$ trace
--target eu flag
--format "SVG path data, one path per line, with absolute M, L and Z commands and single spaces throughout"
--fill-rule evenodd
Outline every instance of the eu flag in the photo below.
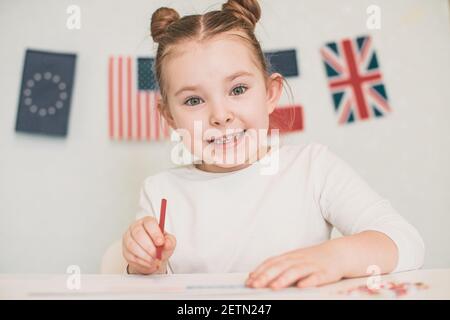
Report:
M 19 103 L 16 124 L 16 131 L 32 133 L 37 133 L 58 136 L 66 136 L 67 132 L 74 75 L 76 56 L 75 54 L 70 54 L 27 50 L 26 53 L 19 99 Z

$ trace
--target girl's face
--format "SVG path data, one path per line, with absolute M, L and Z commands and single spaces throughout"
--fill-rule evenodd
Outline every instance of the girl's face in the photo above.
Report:
M 174 129 L 179 129 L 184 143 L 192 154 L 203 160 L 203 164 L 198 167 L 204 170 L 214 172 L 234 171 L 247 166 L 266 152 L 266 141 L 269 124 L 269 115 L 274 109 L 280 97 L 282 89 L 282 75 L 275 73 L 265 80 L 262 71 L 258 68 L 250 49 L 236 34 L 226 33 L 202 43 L 194 41 L 187 42 L 177 46 L 165 60 L 163 68 L 168 104 L 165 108 L 164 117 Z

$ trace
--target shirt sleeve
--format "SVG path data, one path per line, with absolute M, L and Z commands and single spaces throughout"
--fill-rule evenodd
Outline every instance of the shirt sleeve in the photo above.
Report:
M 325 146 L 317 144 L 314 151 L 313 164 L 317 179 L 317 194 L 319 194 L 319 205 L 324 218 L 335 227 L 344 235 L 350 235 L 369 230 L 381 232 L 391 238 L 397 246 L 398 252 L 397 267 L 391 272 L 397 272 L 417 269 L 422 267 L 424 260 L 425 245 L 418 231 L 400 215 L 396 211 L 388 200 L 383 198 L 378 194 L 344 161 L 338 157 Z

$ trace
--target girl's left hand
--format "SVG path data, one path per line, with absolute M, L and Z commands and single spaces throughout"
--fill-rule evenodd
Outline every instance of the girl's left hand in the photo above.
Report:
M 314 246 L 291 251 L 281 255 L 270 258 L 265 261 L 251 273 L 246 283 L 247 286 L 257 288 L 268 287 L 274 289 L 278 289 L 290 286 L 294 284 L 299 288 L 321 285 L 338 281 L 344 277 L 343 260 L 336 248 L 332 242 L 327 241 L 319 245 Z

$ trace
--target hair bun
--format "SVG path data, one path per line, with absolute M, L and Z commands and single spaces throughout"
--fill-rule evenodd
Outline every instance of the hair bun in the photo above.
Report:
M 240 19 L 244 20 L 255 28 L 256 24 L 259 20 L 261 16 L 261 9 L 259 5 L 257 0 L 229 0 L 224 4 L 222 6 L 222 10 L 231 12 L 235 16 Z
M 161 7 L 155 11 L 152 15 L 150 29 L 152 38 L 154 42 L 159 43 L 161 39 L 170 25 L 180 19 L 180 16 L 177 11 L 171 8 Z

